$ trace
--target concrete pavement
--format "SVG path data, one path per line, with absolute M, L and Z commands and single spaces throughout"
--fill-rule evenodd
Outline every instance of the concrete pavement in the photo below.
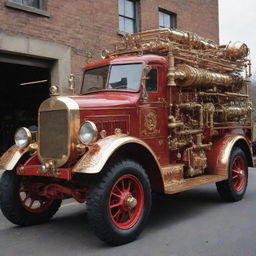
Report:
M 102 255 L 121 256 L 145 256 L 159 256 L 163 255 L 174 256 L 256 256 L 256 250 L 256 169 L 251 169 L 250 173 L 248 189 L 244 199 L 236 203 L 225 203 L 220 200 L 214 184 L 170 196 L 161 196 L 155 200 L 149 221 L 144 231 L 137 241 L 118 247 L 111 247 L 102 242 L 95 237 L 88 226 L 85 205 L 80 205 L 73 201 L 64 202 L 60 210 L 49 223 L 31 227 L 21 228 L 9 223 L 0 213 L 0 252 L 1 256 L 17 255 L 21 256 L 36 255 L 62 255 L 75 255 L 98 256 Z

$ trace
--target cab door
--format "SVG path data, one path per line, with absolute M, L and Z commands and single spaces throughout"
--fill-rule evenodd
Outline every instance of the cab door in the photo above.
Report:
M 168 133 L 168 113 L 169 107 L 167 101 L 167 97 L 166 76 L 164 66 L 159 64 L 153 64 L 151 70 L 148 74 L 145 86 L 146 87 L 147 99 L 142 101 L 139 110 L 139 114 L 140 136 L 153 150 L 157 155 L 158 159 L 161 164 L 168 164 L 168 145 L 167 141 Z

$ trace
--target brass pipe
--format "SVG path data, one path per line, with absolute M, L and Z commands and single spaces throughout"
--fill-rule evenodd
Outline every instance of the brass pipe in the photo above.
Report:
M 168 75 L 167 73 L 168 81 L 168 86 L 176 86 L 175 79 L 175 69 L 174 60 L 174 56 L 171 50 L 170 52 L 169 50 L 168 55 Z
M 184 123 L 182 122 L 176 122 L 174 123 L 170 123 L 169 122 L 168 127 L 172 129 L 179 128 L 184 126 Z
M 205 49 L 209 48 L 213 49 L 217 48 L 217 44 L 216 44 L 212 41 L 204 38 L 200 36 L 195 33 L 186 32 L 178 30 L 174 30 L 166 28 L 162 29 L 155 29 L 142 32 L 135 33 L 133 37 L 138 38 L 140 37 L 144 39 L 148 39 L 155 38 L 156 34 L 160 35 L 169 39 L 176 42 L 185 44 L 189 43 L 195 48 L 201 47 L 201 48 Z
M 193 146 L 193 150 L 197 150 L 196 151 L 204 149 L 209 149 L 212 145 L 211 141 L 210 143 L 206 144 L 196 145 Z
M 197 57 L 199 56 L 193 56 L 191 59 L 191 55 L 189 56 L 184 56 L 176 55 L 175 53 L 175 58 L 181 60 L 188 62 L 189 62 L 194 65 L 195 65 L 195 63 L 199 65 L 203 62 L 205 67 L 206 66 L 214 67 L 217 69 L 221 68 L 220 67 L 226 71 L 233 72 L 233 71 L 240 72 L 242 71 L 242 67 L 239 67 L 237 63 L 236 64 L 235 62 L 233 67 L 230 63 L 224 63 L 224 60 L 222 60 L 222 62 L 213 61 L 205 58 Z
M 183 130 L 185 131 L 181 131 L 175 132 L 175 134 L 180 135 L 192 135 L 202 133 L 202 130 Z
M 246 94 L 235 93 L 229 92 L 224 93 L 228 96 L 240 97 L 244 97 L 248 98 L 249 97 L 248 92 L 247 90 Z
M 228 97 L 240 97 L 247 98 L 249 97 L 248 94 L 233 93 L 229 92 L 222 93 L 212 92 L 198 92 L 198 95 L 201 96 L 213 96 Z

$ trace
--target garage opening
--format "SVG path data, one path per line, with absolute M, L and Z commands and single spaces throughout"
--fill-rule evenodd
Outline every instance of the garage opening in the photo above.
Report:
M 39 106 L 45 99 L 49 97 L 50 72 L 52 63 L 42 60 L 31 59 L 23 57 L 3 55 L 1 53 L 0 62 L 0 72 L 1 76 L 0 93 L 0 155 L 7 150 L 10 146 L 14 144 L 14 135 L 16 130 L 20 127 L 25 126 L 35 130 L 37 126 L 37 114 Z

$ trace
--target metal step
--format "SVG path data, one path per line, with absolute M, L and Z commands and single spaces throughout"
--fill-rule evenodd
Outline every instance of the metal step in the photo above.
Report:
M 173 182 L 170 183 L 165 186 L 165 193 L 168 194 L 172 194 L 180 192 L 187 190 L 204 185 L 217 182 L 220 181 L 225 180 L 229 177 L 221 175 L 203 175 L 201 176 L 195 177 Z

